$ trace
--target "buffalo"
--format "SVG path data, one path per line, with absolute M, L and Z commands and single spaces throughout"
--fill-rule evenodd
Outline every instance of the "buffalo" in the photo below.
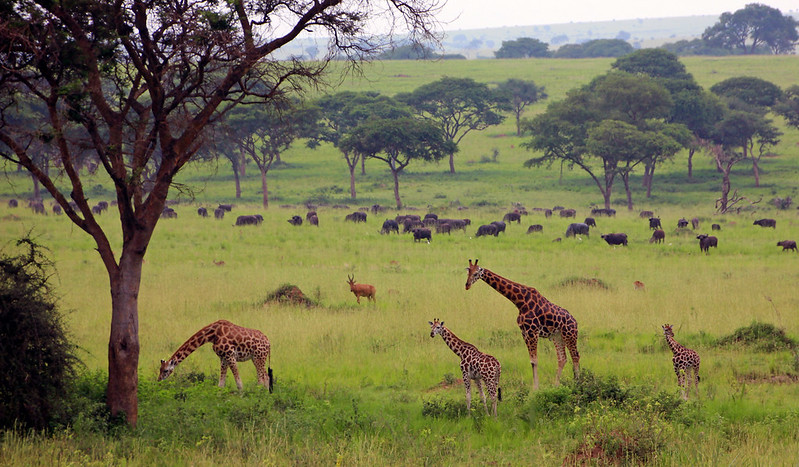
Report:
M 609 245 L 620 245 L 627 246 L 628 242 L 627 235 L 626 233 L 612 233 L 610 234 L 605 234 L 601 236 Z
M 318 227 L 319 223 L 319 221 L 318 216 L 314 214 L 307 219 L 309 225 Z
M 597 227 L 595 219 L 592 217 L 586 217 L 584 223 L 590 227 Z
M 416 228 L 412 230 L 414 242 L 418 242 L 425 239 L 430 243 L 432 235 L 431 229 L 426 228 Z
M 219 219 L 219 220 L 223 219 L 226 211 L 224 209 L 217 207 L 214 211 L 214 215 L 215 219 Z
M 796 252 L 798 251 L 796 241 L 792 240 L 784 240 L 779 242 L 778 241 L 777 246 L 778 246 L 784 247 L 782 251 L 787 251 L 792 250 Z
M 664 241 L 665 237 L 665 233 L 662 229 L 658 229 L 654 231 L 652 236 L 649 241 L 651 243 L 661 243 Z
M 510 223 L 516 221 L 514 222 L 520 223 L 521 218 L 521 214 L 517 211 L 513 211 L 513 212 L 506 213 L 503 218 L 503 221 Z
M 639 213 L 639 217 L 642 218 L 649 218 L 654 217 L 654 215 L 653 211 L 645 210 L 644 210 Z
M 164 207 L 160 217 L 168 219 L 172 218 L 176 218 L 178 217 L 177 213 L 173 208 L 169 207 Z M 100 206 L 96 206 L 94 207 L 100 208 L 100 209 L 102 213 L 102 208 L 98 207 Z
M 220 209 L 226 212 L 230 212 L 232 210 L 233 206 L 232 204 L 219 204 L 218 207 L 218 209 Z
M 259 225 L 260 223 L 259 216 L 253 215 L 243 215 L 237 217 L 235 224 L 236 226 L 255 225 Z
M 346 216 L 345 217 L 345 221 L 349 221 L 357 223 L 362 222 L 366 222 L 367 218 L 367 213 L 358 211 L 356 211 Z
M 656 230 L 662 228 L 661 221 L 659 217 L 651 217 L 647 220 L 649 220 L 649 225 L 650 229 Z
M 563 209 L 559 212 L 560 217 L 567 218 L 571 218 L 576 217 L 576 210 L 574 209 Z
M 713 236 L 709 236 L 706 234 L 701 234 L 696 237 L 700 243 L 700 251 L 704 252 L 709 253 L 709 247 L 713 247 L 717 248 L 718 241 L 717 237 Z
M 291 225 L 296 226 L 301 226 L 303 222 L 303 221 L 302 217 L 298 215 L 295 215 L 291 218 L 287 220 Z M 240 216 L 243 217 L 245 216 Z
M 424 226 L 419 216 L 412 216 L 414 217 L 408 216 L 410 217 L 406 217 L 404 221 L 402 221 L 403 229 L 403 233 L 407 233 L 411 232 L 415 229 Z
M 692 229 L 696 230 L 697 229 L 699 228 L 700 224 L 700 222 L 698 218 L 694 217 L 691 221 Z
M 442 223 L 436 225 L 436 233 L 444 233 L 451 234 L 452 226 L 448 223 Z
M 711 229 L 714 231 L 719 231 L 721 230 L 721 226 L 718 224 L 715 223 L 711 225 Z
M 689 223 L 685 218 L 682 218 L 677 221 L 677 227 L 680 228 L 687 228 L 687 227 Z
M 758 225 L 762 227 L 767 227 L 776 228 L 776 221 L 775 219 L 771 219 L 763 218 L 765 219 L 761 219 L 754 221 L 753 225 Z
M 528 227 L 527 234 L 529 234 L 535 232 L 543 232 L 543 225 L 539 224 L 533 224 Z
M 497 235 L 502 232 L 505 232 L 506 226 L 505 222 L 501 221 L 495 221 L 490 224 L 497 226 L 496 227 L 497 231 L 495 235 Z
M 592 215 L 601 216 L 615 217 L 616 213 L 616 209 L 606 208 L 594 208 L 590 211 Z
M 14 199 L 10 199 L 8 202 L 8 207 L 10 208 L 14 208 L 18 207 L 18 200 Z
M 208 217 L 208 212 L 206 208 L 204 207 L 199 207 L 197 211 L 198 215 L 203 218 Z
M 493 224 L 487 224 L 485 225 L 481 225 L 478 229 L 475 235 L 477 237 L 485 236 L 490 235 L 498 236 L 497 226 Z
M 53 205 L 52 208 L 53 213 L 57 215 L 61 215 L 62 214 L 62 210 L 61 206 L 56 204 L 57 205 Z
M 399 226 L 396 220 L 386 219 L 382 225 L 380 233 L 383 234 L 389 234 L 392 232 L 399 234 Z
M 578 235 L 583 235 L 590 236 L 590 227 L 585 223 L 573 223 L 568 226 L 565 234 L 566 238 Z

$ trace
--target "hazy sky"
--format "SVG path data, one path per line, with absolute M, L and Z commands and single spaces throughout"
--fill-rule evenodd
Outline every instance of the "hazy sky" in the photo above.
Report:
M 750 3 L 761 3 L 778 9 L 784 14 L 793 11 L 799 10 L 799 2 L 795 0 L 666 0 L 561 0 L 534 1 L 528 0 L 448 0 L 447 5 L 438 19 L 444 22 L 443 30 L 472 29 L 506 26 L 518 26 L 631 19 L 704 15 L 719 15 L 724 12 L 738 10 Z

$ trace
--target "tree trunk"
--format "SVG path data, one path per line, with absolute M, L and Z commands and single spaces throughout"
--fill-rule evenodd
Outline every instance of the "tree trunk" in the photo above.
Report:
M 521 136 L 520 117 L 520 112 L 516 112 L 516 127 L 517 131 L 516 134 L 517 136 Z
M 266 178 L 267 170 L 260 169 L 263 194 L 262 201 L 264 208 L 268 208 L 269 201 L 268 197 L 267 176 Z
M 759 170 L 759 164 L 757 159 L 753 157 L 752 159 L 753 165 L 753 173 L 755 181 L 755 185 L 756 187 L 760 187 L 760 182 L 759 184 L 760 179 Z
M 31 176 L 33 183 L 33 199 L 36 201 L 41 201 L 40 185 L 39 181 L 36 177 L 35 175 L 31 174 Z
M 241 196 L 241 185 L 240 181 L 239 170 L 236 163 L 235 162 L 232 164 L 233 168 L 233 172 L 235 183 L 235 198 L 240 200 Z
M 688 178 L 692 180 L 692 159 L 694 155 L 695 151 L 696 150 L 692 147 L 693 148 L 689 148 L 688 159 Z
M 361 175 L 366 175 L 365 168 L 365 157 L 361 157 Z
M 731 189 L 730 172 L 732 167 L 731 165 L 725 169 L 727 170 L 722 170 L 722 177 L 721 196 L 718 202 L 717 210 L 721 213 L 726 213 L 727 209 L 728 201 L 728 196 Z
M 395 200 L 397 205 L 397 209 L 402 209 L 402 204 L 399 193 L 398 171 L 392 167 L 391 170 L 394 182 L 394 192 Z
M 647 189 L 646 193 L 646 197 L 647 199 L 651 198 L 651 191 L 653 183 L 655 166 L 653 166 L 650 171 L 648 177 L 646 188 Z
M 629 172 L 627 172 L 622 175 L 623 184 L 624 184 L 627 202 L 627 207 L 629 211 L 633 211 L 633 205 L 629 180 Z
M 356 199 L 355 180 L 355 170 L 356 166 L 357 165 L 353 164 L 352 165 L 348 164 L 348 166 L 350 174 L 350 191 L 351 199 L 354 200 Z
M 451 174 L 455 174 L 454 159 L 454 153 L 451 153 L 449 156 L 449 160 L 450 172 Z
M 128 424 L 135 427 L 137 423 L 138 411 L 138 401 L 137 397 L 139 352 L 140 348 L 138 329 L 138 300 L 144 251 L 148 242 L 144 240 L 138 240 L 125 243 L 118 269 L 109 272 L 111 288 L 112 305 L 111 328 L 108 350 L 109 377 L 106 396 L 108 406 L 112 415 L 125 415 Z

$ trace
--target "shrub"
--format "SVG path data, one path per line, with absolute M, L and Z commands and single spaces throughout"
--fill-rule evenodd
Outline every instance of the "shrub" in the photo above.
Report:
M 49 272 L 52 265 L 42 252 L 42 248 L 27 236 L 17 242 L 17 246 L 27 248 L 26 252 L 17 256 L 0 255 L 0 357 L 0 427 L 7 428 L 17 425 L 28 428 L 43 429 L 65 416 L 65 400 L 67 396 L 64 388 L 70 386 L 75 376 L 74 369 L 78 362 L 73 353 L 76 347 L 69 342 L 53 293 L 48 286 Z
M 736 344 L 740 344 L 754 347 L 761 351 L 768 352 L 772 352 L 780 350 L 790 350 L 795 349 L 797 344 L 795 340 L 787 336 L 784 330 L 767 323 L 753 322 L 751 325 L 738 329 L 731 335 L 720 338 L 717 342 L 717 346 L 726 346 Z

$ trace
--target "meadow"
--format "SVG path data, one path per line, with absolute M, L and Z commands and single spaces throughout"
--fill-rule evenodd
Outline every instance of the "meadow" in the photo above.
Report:
M 569 220 L 533 212 L 498 237 L 474 238 L 476 226 L 499 219 L 514 206 L 575 208 L 581 221 L 602 198 L 584 173 L 557 168 L 522 168 L 528 157 L 509 120 L 502 125 L 467 137 L 456 159 L 456 175 L 447 174 L 445 164 L 413 165 L 401 177 L 400 193 L 407 208 L 371 215 L 365 224 L 346 223 L 343 216 L 365 205 L 393 206 L 389 170 L 373 161 L 357 179 L 358 200 L 349 200 L 346 165 L 331 147 L 310 150 L 298 144 L 283 155 L 284 164 L 269 172 L 270 208 L 261 207 L 257 169 L 251 166 L 243 182 L 243 198 L 234 198 L 232 176 L 226 163 L 209 162 L 189 167 L 178 180 L 194 192 L 173 195 L 178 218 L 161 220 L 147 252 L 139 307 L 141 347 L 138 427 L 131 431 L 103 420 L 101 409 L 110 315 L 108 279 L 89 237 L 61 216 L 36 216 L 26 208 L 8 208 L 5 199 L 30 195 L 30 180 L 10 171 L 0 187 L 0 244 L 9 252 L 15 239 L 29 233 L 50 251 L 57 268 L 53 280 L 84 367 L 78 385 L 87 407 L 71 427 L 45 435 L 4 432 L 0 452 L 2 464 L 161 465 L 317 465 L 386 465 L 559 464 L 592 460 L 596 463 L 795 465 L 799 462 L 799 358 L 790 343 L 766 341 L 775 333 L 756 335 L 749 344 L 721 345 L 720 341 L 738 331 L 769 323 L 795 339 L 799 334 L 799 254 L 782 252 L 776 241 L 799 238 L 797 209 L 777 210 L 769 201 L 776 196 L 797 198 L 799 174 L 798 130 L 785 127 L 781 144 L 762 163 L 761 187 L 755 187 L 747 164 L 738 165 L 732 183 L 746 199 L 740 211 L 720 216 L 714 209 L 720 179 L 706 156 L 696 155 L 694 178 L 688 181 L 684 153 L 658 171 L 650 200 L 634 177 L 636 210 L 627 212 L 621 191 L 614 193 L 615 218 L 600 217 L 590 237 L 562 238 Z M 341 88 L 402 92 L 449 74 L 493 83 L 509 78 L 533 79 L 555 100 L 609 68 L 611 60 L 496 60 L 482 61 L 376 63 L 364 69 L 364 77 L 343 79 Z M 555 386 L 556 356 L 551 342 L 539 341 L 540 389 L 534 392 L 528 354 L 515 321 L 516 307 L 482 282 L 464 291 L 468 260 L 480 258 L 480 265 L 512 280 L 534 287 L 577 318 L 583 378 L 575 382 L 567 363 L 562 386 Z M 245 389 L 240 394 L 229 376 L 226 389 L 216 388 L 220 362 L 208 345 L 193 353 L 166 381 L 155 383 L 160 359 L 168 358 L 192 333 L 219 318 L 263 331 L 271 340 L 275 393 L 257 387 L 251 362 L 239 365 Z M 428 321 L 435 319 L 501 362 L 503 397 L 496 420 L 485 415 L 476 392 L 471 413 L 467 411 L 457 358 L 438 337 L 430 339 Z M 799 74 L 796 57 L 684 58 L 687 68 L 704 87 L 731 76 L 756 75 L 785 87 Z M 415 244 L 409 235 L 379 235 L 381 222 L 398 212 L 471 218 L 471 228 Z M 702 359 L 700 398 L 682 403 L 661 326 L 672 323 L 679 342 L 698 351 Z M 267 296 L 286 283 L 295 285 L 318 304 L 310 307 L 269 302 Z M 377 302 L 357 304 L 347 285 L 347 274 L 377 287 Z M 650 245 L 648 223 L 637 213 L 650 208 L 662 219 L 667 241 Z M 305 214 L 307 201 L 318 205 L 320 227 L 289 225 L 287 218 Z M 700 253 L 696 234 L 710 233 L 710 223 L 720 223 L 719 248 Z M 198 206 L 214 207 L 222 201 L 236 205 L 224 220 L 197 217 Z M 97 200 L 113 198 L 107 182 L 100 178 L 85 182 Z M 627 232 L 628 247 L 610 247 L 599 236 L 611 232 Z M 261 226 L 233 227 L 236 214 L 263 214 Z M 113 242 L 119 242 L 118 220 L 110 212 L 101 218 Z M 701 219 L 700 230 L 675 228 L 680 217 Z M 778 219 L 775 230 L 751 225 L 761 216 Z M 525 234 L 534 222 L 545 226 L 542 234 Z M 646 284 L 645 290 L 634 290 L 636 279 Z

